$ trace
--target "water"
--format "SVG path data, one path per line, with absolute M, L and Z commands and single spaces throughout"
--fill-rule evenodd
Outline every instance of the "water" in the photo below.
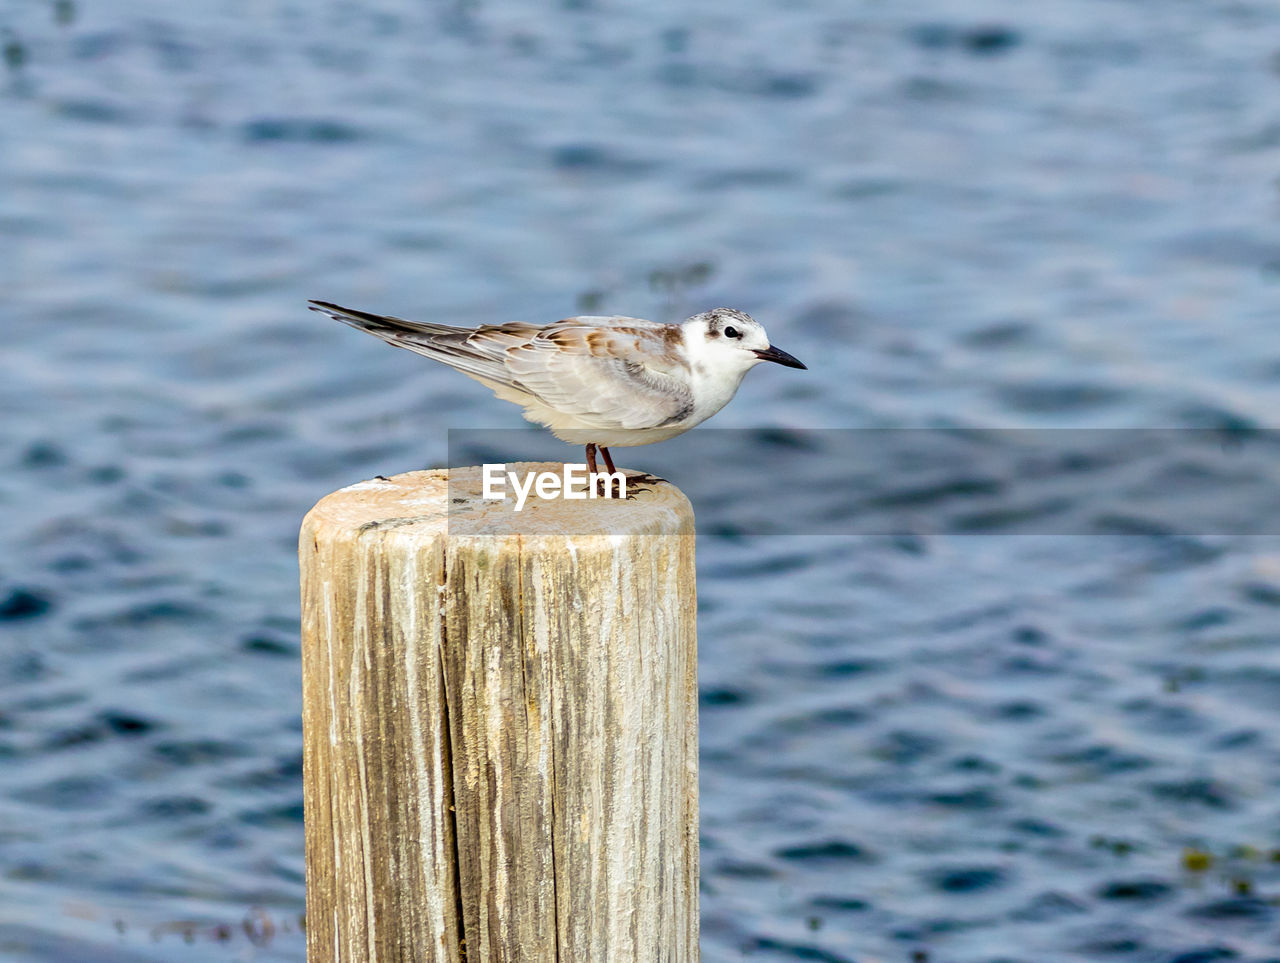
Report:
M 1280 397 L 1280 345 L 1275 338 L 1280 10 L 1260 0 L 987 2 L 622 3 L 187 2 L 0 5 L 0 284 L 0 506 L 0 956 L 19 961 L 303 959 L 299 687 L 294 539 L 301 514 L 324 493 L 361 478 L 443 462 L 449 428 L 517 426 L 517 414 L 474 384 L 303 310 L 309 296 L 439 321 L 551 320 L 583 309 L 672 318 L 722 302 L 749 309 L 810 371 L 754 371 L 718 427 L 1250 427 L 1274 425 Z M 1092 534 L 755 535 L 731 522 L 700 538 L 704 958 L 708 961 L 1280 960 L 1278 784 L 1280 545 L 1271 537 L 1224 533 Z M 743 476 L 741 508 L 807 497 L 787 487 L 787 452 L 760 436 L 762 471 Z M 1072 508 L 1089 518 L 1098 486 L 1080 485 Z

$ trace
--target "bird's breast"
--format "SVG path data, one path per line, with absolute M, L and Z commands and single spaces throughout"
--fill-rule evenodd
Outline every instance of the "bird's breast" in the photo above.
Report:
M 693 408 L 689 420 L 696 424 L 712 416 L 724 407 L 733 398 L 741 383 L 745 372 L 727 375 L 723 373 L 714 374 L 706 370 L 706 366 L 698 365 L 693 368 L 692 392 Z

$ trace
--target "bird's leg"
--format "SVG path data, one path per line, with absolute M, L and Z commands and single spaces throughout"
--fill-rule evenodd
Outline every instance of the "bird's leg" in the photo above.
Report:
M 591 491 L 593 495 L 598 491 L 596 475 L 598 471 L 596 459 L 596 453 L 597 447 L 594 443 L 590 443 L 585 446 L 589 481 L 591 486 Z M 602 447 L 601 452 L 605 451 Z
M 614 465 L 608 447 L 600 446 L 599 451 L 605 463 L 608 473 L 615 474 L 617 470 Z

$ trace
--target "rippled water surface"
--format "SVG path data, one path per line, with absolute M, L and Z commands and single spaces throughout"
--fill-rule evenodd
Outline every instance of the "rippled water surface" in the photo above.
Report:
M 0 957 L 22 961 L 303 960 L 303 891 L 295 530 L 315 499 L 355 480 L 444 462 L 449 428 L 518 426 L 518 413 L 457 375 L 303 310 L 308 297 L 441 321 L 549 320 L 586 310 L 672 318 L 723 302 L 750 310 L 810 371 L 756 370 L 715 425 L 753 429 L 758 458 L 734 473 L 699 544 L 704 958 L 710 961 L 1280 960 L 1280 542 L 1267 500 L 1216 499 L 1223 530 L 1116 525 L 1087 464 L 1048 469 L 1085 535 L 989 514 L 977 533 L 955 520 L 990 496 L 961 458 L 922 488 L 879 481 L 879 495 L 938 521 L 907 534 L 873 533 L 833 514 L 832 534 L 757 534 L 756 520 L 823 503 L 849 479 L 789 473 L 788 428 L 1207 428 L 1237 436 L 1275 425 L 1280 396 L 1276 179 L 1280 171 L 1280 7 L 1260 0 L 662 2 L 262 2 L 64 0 L 0 4 L 0 411 Z

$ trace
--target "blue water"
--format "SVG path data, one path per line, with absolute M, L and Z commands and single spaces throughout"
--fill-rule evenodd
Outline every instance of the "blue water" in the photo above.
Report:
M 439 321 L 551 320 L 584 310 L 673 319 L 722 302 L 750 310 L 810 371 L 756 370 L 717 427 L 1274 427 L 1280 404 L 1280 222 L 1280 8 L 1260 0 L 1042 0 L 1038 3 L 858 0 L 521 4 L 513 2 L 64 0 L 0 4 L 0 666 L 0 958 L 24 961 L 303 960 L 303 881 L 295 541 L 298 520 L 319 496 L 360 479 L 444 462 L 449 428 L 518 426 L 518 413 L 466 379 L 303 310 L 307 297 Z M 699 538 L 704 958 L 709 961 L 1256 961 L 1280 959 L 1280 646 L 1280 538 L 1221 533 L 757 536 L 728 524 Z M 760 435 L 761 471 L 742 476 L 742 510 L 811 497 L 788 482 L 786 450 Z M 1094 487 L 1072 495 L 1087 516 Z

